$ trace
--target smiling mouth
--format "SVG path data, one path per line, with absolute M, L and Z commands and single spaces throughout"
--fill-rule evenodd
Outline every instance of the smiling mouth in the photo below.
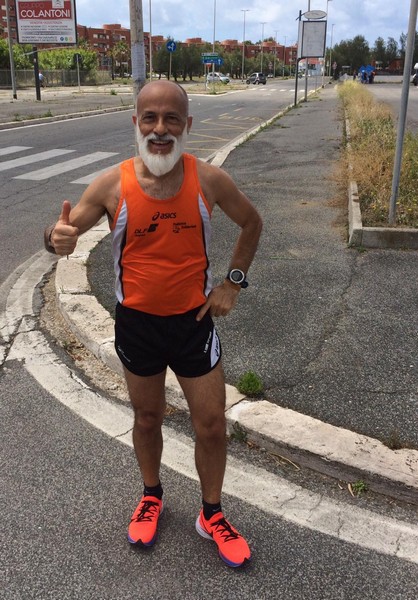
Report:
M 172 147 L 173 141 L 171 140 L 150 140 L 149 143 L 151 147 L 159 152 L 160 152 L 167 149 Z

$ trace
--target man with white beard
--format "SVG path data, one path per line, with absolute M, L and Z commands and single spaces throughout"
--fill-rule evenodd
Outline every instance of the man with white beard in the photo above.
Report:
M 165 379 L 167 366 L 174 371 L 187 400 L 195 433 L 195 462 L 201 485 L 203 503 L 195 526 L 199 534 L 216 542 L 220 556 L 229 566 L 238 567 L 250 559 L 251 553 L 246 540 L 224 517 L 221 506 L 221 494 L 226 461 L 225 383 L 221 360 L 221 346 L 212 318 L 226 315 L 234 308 L 240 290 L 248 286 L 246 275 L 255 254 L 262 227 L 258 212 L 225 172 L 184 152 L 185 141 L 192 125 L 192 118 L 188 113 L 188 98 L 183 88 L 173 82 L 157 81 L 146 85 L 138 95 L 136 111 L 133 120 L 140 154 L 99 177 L 88 187 L 75 207 L 64 201 L 60 217 L 55 225 L 45 230 L 45 248 L 60 255 L 68 255 L 74 251 L 79 236 L 97 223 L 103 215 L 107 215 L 112 234 L 112 249 L 116 275 L 115 347 L 123 366 L 134 415 L 133 442 L 144 485 L 143 495 L 133 514 L 128 530 L 128 542 L 138 546 L 152 546 L 156 540 L 158 520 L 163 510 L 163 491 L 160 479 L 160 466 L 163 443 L 161 429 L 165 411 Z M 211 214 L 215 204 L 241 228 L 229 265 L 225 265 L 226 278 L 214 287 L 208 257 L 211 228 Z

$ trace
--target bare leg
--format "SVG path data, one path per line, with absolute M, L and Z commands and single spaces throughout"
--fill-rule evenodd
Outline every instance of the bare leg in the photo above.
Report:
M 223 370 L 220 362 L 213 370 L 204 376 L 193 378 L 177 377 L 182 388 L 189 406 L 192 421 L 196 436 L 195 456 L 196 466 L 200 479 L 203 499 L 207 502 L 213 504 L 220 502 L 223 481 L 226 463 L 226 435 L 225 402 L 225 384 Z
M 141 377 L 133 374 L 126 369 L 124 369 L 129 394 L 134 413 L 133 443 L 138 463 L 145 485 L 152 487 L 158 485 L 163 443 L 161 427 L 163 422 L 165 410 L 165 371 L 154 376 L 146 377 Z

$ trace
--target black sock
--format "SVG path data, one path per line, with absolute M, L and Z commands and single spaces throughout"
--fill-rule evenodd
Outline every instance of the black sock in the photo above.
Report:
M 202 498 L 203 508 L 204 519 L 208 520 L 214 515 L 217 513 L 222 511 L 221 505 L 220 503 L 212 504 L 208 503 L 203 499 Z
M 146 486 L 144 483 L 144 490 L 143 495 L 146 496 L 152 496 L 157 498 L 161 500 L 163 495 L 163 489 L 161 485 L 161 483 L 160 483 L 156 486 L 152 487 Z

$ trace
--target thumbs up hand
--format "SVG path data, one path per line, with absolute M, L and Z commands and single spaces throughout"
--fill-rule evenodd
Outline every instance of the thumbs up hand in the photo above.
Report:
M 72 253 L 75 249 L 78 240 L 79 232 L 78 228 L 71 225 L 70 221 L 71 203 L 64 200 L 60 216 L 50 236 L 51 244 L 55 250 L 55 253 L 59 255 L 67 255 Z

